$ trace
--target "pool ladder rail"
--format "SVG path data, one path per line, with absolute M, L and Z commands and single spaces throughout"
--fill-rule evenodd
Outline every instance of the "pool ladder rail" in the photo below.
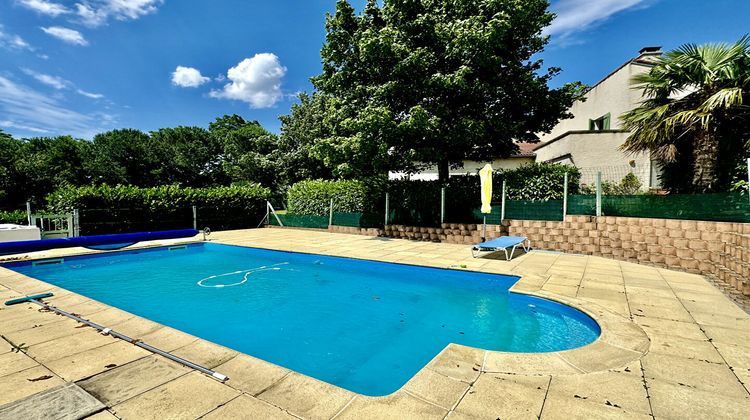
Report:
M 150 345 L 137 339 L 134 339 L 126 335 L 109 328 L 85 319 L 46 303 L 42 299 L 53 296 L 53 293 L 45 293 L 13 299 L 5 302 L 6 306 L 30 302 L 34 303 L 48 310 L 67 317 L 96 329 L 104 335 L 109 335 L 127 342 L 151 352 L 162 356 L 188 367 L 201 372 L 221 382 L 228 381 L 228 377 L 220 373 L 177 356 Z

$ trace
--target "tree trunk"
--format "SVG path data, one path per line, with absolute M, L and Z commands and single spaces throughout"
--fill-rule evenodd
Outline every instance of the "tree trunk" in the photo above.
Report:
M 694 160 L 694 168 L 693 183 L 696 190 L 702 192 L 708 192 L 713 190 L 716 186 L 716 173 L 718 154 L 718 148 L 717 139 L 713 130 L 703 130 L 697 134 L 694 140 L 694 146 L 693 150 Z
M 441 160 L 438 164 L 438 174 L 440 183 L 443 184 L 447 183 L 449 176 L 449 162 L 446 160 Z

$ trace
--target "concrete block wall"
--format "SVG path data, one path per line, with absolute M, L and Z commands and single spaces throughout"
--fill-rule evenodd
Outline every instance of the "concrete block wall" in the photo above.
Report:
M 601 256 L 644 264 L 654 265 L 709 276 L 722 281 L 744 296 L 750 296 L 750 224 L 739 223 L 619 217 L 568 216 L 564 222 L 509 220 L 509 234 L 529 237 L 536 248 Z
M 509 220 L 503 225 L 487 225 L 487 240 L 504 235 L 526 236 L 531 240 L 533 248 L 599 256 L 680 270 L 712 277 L 731 288 L 735 294 L 750 297 L 750 224 L 721 222 L 617 217 L 569 216 L 563 221 Z M 333 226 L 328 229 L 333 232 L 351 233 L 426 241 L 441 242 L 470 245 L 481 241 L 481 224 L 444 224 L 440 227 L 416 227 L 391 224 L 384 229 L 370 229 Z

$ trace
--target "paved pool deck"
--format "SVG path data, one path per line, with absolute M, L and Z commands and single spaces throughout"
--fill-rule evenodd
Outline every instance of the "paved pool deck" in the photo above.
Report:
M 189 418 L 421 419 L 594 418 L 746 418 L 750 412 L 750 316 L 701 276 L 597 257 L 534 251 L 508 262 L 493 258 L 473 259 L 467 246 L 289 229 L 259 229 L 213 233 L 212 242 L 450 268 L 519 275 L 522 279 L 511 289 L 568 303 L 592 315 L 602 326 L 602 336 L 593 343 L 576 350 L 541 354 L 503 353 L 450 344 L 400 390 L 386 397 L 366 397 L 209 342 L 43 282 L 0 267 L 0 300 L 49 291 L 56 295 L 47 302 L 230 376 L 224 384 L 163 358 L 28 303 L 0 309 L 0 418 L 29 407 L 29 397 L 48 402 L 46 391 L 68 396 L 69 406 L 59 397 L 46 407 L 70 418 L 178 419 Z M 80 248 L 33 254 L 38 258 L 82 253 Z M 11 343 L 24 346 L 24 351 L 14 352 Z

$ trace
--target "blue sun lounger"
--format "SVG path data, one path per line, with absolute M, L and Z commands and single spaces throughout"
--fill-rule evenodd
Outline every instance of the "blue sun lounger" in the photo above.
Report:
M 530 242 L 527 237 L 517 236 L 505 236 L 477 244 L 472 247 L 472 257 L 477 258 L 481 252 L 492 252 L 502 250 L 505 252 L 506 260 L 510 261 L 517 247 L 521 245 L 526 252 L 528 252 L 530 248 Z M 510 254 L 508 252 L 508 248 L 512 248 Z

